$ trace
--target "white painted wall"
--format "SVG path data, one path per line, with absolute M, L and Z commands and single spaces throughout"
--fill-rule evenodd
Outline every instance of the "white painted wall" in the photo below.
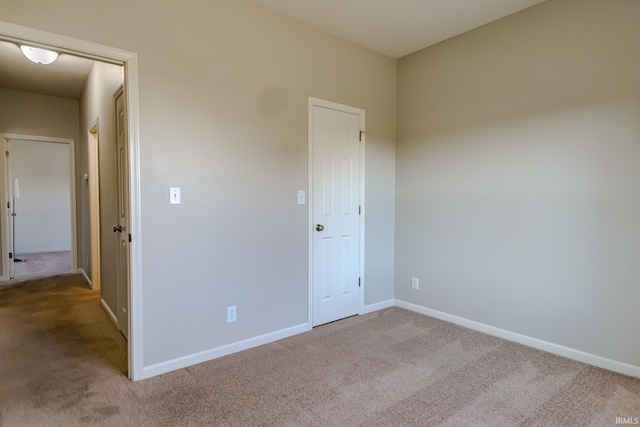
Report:
M 395 294 L 397 299 L 620 362 L 640 366 L 640 341 L 638 337 L 640 289 L 640 142 L 640 31 L 640 1 L 552 0 L 398 60 L 398 112 Z M 420 291 L 411 290 L 411 276 L 420 277 Z
M 59 2 L 54 9 L 47 0 L 3 0 L 2 20 L 124 49 L 139 53 L 142 244 L 143 334 L 144 365 L 148 367 L 307 323 L 307 207 L 296 204 L 298 190 L 307 188 L 307 97 L 314 96 L 367 110 L 365 302 L 371 304 L 393 298 L 394 171 L 396 67 L 395 61 L 245 1 L 199 1 L 172 2 L 104 0 L 88 3 L 77 0 Z M 169 205 L 168 187 L 182 187 L 182 205 Z M 225 321 L 226 306 L 238 306 L 238 321 L 230 326 Z
M 10 168 L 11 178 L 19 180 L 20 197 L 15 199 L 16 210 L 15 247 L 17 255 L 33 253 L 65 251 L 71 251 L 71 223 L 69 145 L 65 144 L 36 141 L 10 139 L 8 145 L 10 153 Z

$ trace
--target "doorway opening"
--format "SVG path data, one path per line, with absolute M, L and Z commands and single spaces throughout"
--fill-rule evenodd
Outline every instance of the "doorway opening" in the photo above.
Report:
M 125 184 L 128 188 L 129 216 L 127 220 L 130 238 L 127 243 L 129 245 L 127 265 L 124 275 L 128 292 L 128 310 L 127 314 L 128 338 L 127 343 L 128 377 L 134 380 L 144 379 L 142 351 L 141 286 L 140 220 L 139 144 L 138 131 L 139 125 L 138 102 L 138 77 L 137 54 L 111 47 L 3 22 L 0 22 L 0 40 L 18 45 L 25 44 L 55 51 L 60 54 L 84 58 L 106 64 L 112 64 L 122 67 L 122 75 L 124 82 L 124 91 L 123 98 L 126 106 L 128 167 Z M 8 255 L 9 251 L 6 239 L 2 238 L 3 262 Z M 8 182 L 3 182 L 0 188 L 6 198 Z M 81 195 L 81 185 L 73 184 L 76 194 Z M 72 262 L 79 262 L 77 255 Z M 85 171 L 77 171 L 84 176 Z M 80 240 L 73 236 L 72 241 Z M 104 279 L 99 285 L 104 286 Z M 84 133 L 91 129 L 85 128 Z
M 75 260 L 77 252 L 76 237 L 77 224 L 76 217 L 75 176 L 75 141 L 70 139 L 9 134 L 5 134 L 2 142 L 6 153 L 3 177 L 6 181 L 8 190 L 6 205 L 10 212 L 7 223 L 3 223 L 2 231 L 9 251 L 3 257 L 2 264 L 7 266 L 3 271 L 2 277 L 13 282 L 67 273 L 75 272 L 77 268 Z

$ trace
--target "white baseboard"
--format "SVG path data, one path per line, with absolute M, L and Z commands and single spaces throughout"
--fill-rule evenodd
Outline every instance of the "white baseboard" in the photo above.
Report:
M 395 302 L 394 298 L 389 300 L 383 301 L 376 303 L 364 306 L 360 314 L 362 315 L 370 313 L 394 306 Z
M 87 283 L 90 289 L 91 288 L 92 290 L 92 282 L 91 280 L 86 273 L 83 268 L 78 268 L 76 272 L 81 274 Z
M 402 308 L 442 320 L 491 335 L 561 356 L 598 367 L 631 376 L 640 378 L 640 366 L 636 366 L 595 355 L 578 350 L 520 334 L 474 321 L 414 304 L 399 300 L 395 300 L 395 306 Z
M 305 323 L 299 325 L 230 344 L 218 347 L 205 351 L 149 366 L 143 368 L 143 375 L 141 379 L 146 379 L 172 371 L 208 361 L 230 354 L 245 350 L 282 339 L 302 333 L 306 332 L 312 329 L 309 324 Z M 365 306 L 360 314 L 366 314 L 386 308 L 395 306 L 395 300 L 391 299 L 389 300 Z
M 18 257 L 24 255 L 42 253 L 64 252 L 70 252 L 72 248 L 46 248 L 44 249 L 34 249 L 20 250 L 16 250 L 16 257 Z
M 101 300 L 101 304 L 104 310 L 105 310 L 109 317 L 117 328 L 118 323 L 116 315 L 114 314 L 107 304 L 102 298 Z
M 141 379 L 145 379 L 172 371 L 215 359 L 227 355 L 255 347 L 309 331 L 311 328 L 307 322 L 299 325 L 247 339 L 190 355 L 185 356 L 164 362 L 144 367 Z

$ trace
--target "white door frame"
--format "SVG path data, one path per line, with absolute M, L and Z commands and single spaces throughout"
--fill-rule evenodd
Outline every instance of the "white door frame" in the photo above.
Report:
M 360 173 L 359 180 L 360 187 L 359 198 L 360 196 L 359 204 L 362 210 L 360 215 L 359 262 L 358 270 L 361 281 L 359 289 L 359 314 L 363 314 L 364 302 L 364 292 L 366 280 L 364 276 L 365 216 L 366 209 L 364 205 L 365 197 L 365 137 L 366 133 L 365 120 L 365 110 L 355 107 L 345 105 L 313 97 L 309 97 L 308 108 L 309 119 L 308 134 L 308 205 L 307 209 L 308 217 L 307 223 L 308 233 L 308 322 L 309 328 L 312 328 L 313 322 L 313 240 L 314 236 L 313 221 L 313 202 L 314 198 L 313 189 L 313 126 L 314 122 L 313 115 L 313 108 L 316 106 L 356 115 L 360 117 L 360 133 L 361 137 L 360 152 Z
M 91 250 L 90 267 L 91 265 L 91 274 L 90 281 L 92 290 L 100 290 L 100 272 L 101 268 L 100 259 L 100 221 L 99 162 L 99 119 L 97 116 L 93 123 L 88 130 L 88 178 L 87 188 L 89 196 L 89 206 Z
M 14 238 L 11 228 L 13 219 L 10 219 L 12 210 L 7 203 L 10 197 L 11 190 L 10 190 L 8 177 L 9 173 L 9 165 L 8 160 L 5 156 L 0 163 L 0 181 L 3 185 L 0 185 L 0 204 L 7 209 L 0 217 L 0 226 L 1 244 L 2 274 L 0 277 L 0 281 L 8 281 L 14 274 L 13 265 L 10 265 L 8 253 L 14 249 L 8 247 Z M 0 149 L 5 152 L 7 151 L 7 142 L 4 134 L 0 134 Z
M 68 156 L 70 174 L 69 179 L 70 203 L 71 251 L 72 271 L 77 272 L 77 203 L 76 198 L 75 141 L 72 139 L 42 136 L 37 136 L 3 133 L 4 149 L 7 150 L 7 140 L 28 141 L 65 144 L 69 145 L 69 158 Z M 6 244 L 7 250 L 2 252 L 3 280 L 9 280 L 5 277 L 9 271 L 9 253 L 8 246 L 9 230 L 9 221 L 3 221 L 2 226 L 3 246 L 3 250 Z M 10 184 L 7 180 L 9 170 L 5 170 L 0 177 L 0 187 L 8 189 Z M 8 206 L 9 198 L 8 191 L 4 191 L 1 202 L 3 206 Z M 8 164 L 12 161 L 9 155 Z M 16 258 L 15 252 L 12 259 Z
M 127 108 L 129 151 L 130 216 L 129 221 L 132 238 L 129 268 L 130 298 L 128 354 L 128 376 L 133 380 L 144 379 L 143 362 L 142 300 L 141 247 L 140 169 L 139 144 L 139 108 L 138 59 L 136 53 L 87 41 L 0 21 L 0 39 L 54 50 L 60 53 L 66 53 L 112 64 L 124 66 L 125 98 Z

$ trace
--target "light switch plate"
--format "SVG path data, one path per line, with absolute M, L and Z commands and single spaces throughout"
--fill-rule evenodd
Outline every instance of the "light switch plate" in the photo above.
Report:
M 298 196 L 297 201 L 299 205 L 304 205 L 306 202 L 305 190 L 299 190 L 298 192 Z
M 170 190 L 170 204 L 181 204 L 181 192 L 179 187 L 171 187 Z

